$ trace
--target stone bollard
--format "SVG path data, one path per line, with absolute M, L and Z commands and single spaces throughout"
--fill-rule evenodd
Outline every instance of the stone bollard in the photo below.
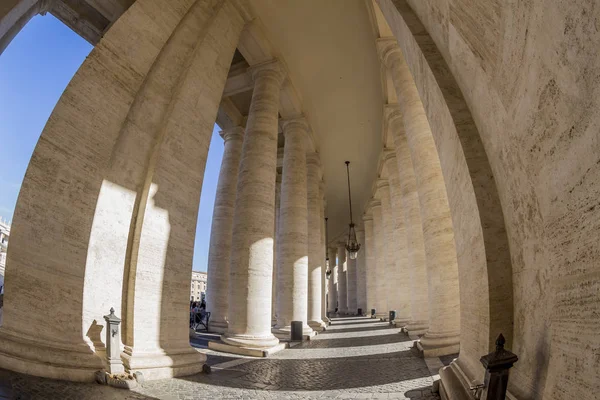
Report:
M 519 358 L 513 353 L 504 349 L 505 339 L 501 333 L 496 341 L 496 350 L 480 358 L 480 360 L 486 370 L 483 388 L 483 393 L 480 400 L 505 400 L 509 377 L 509 370 Z
M 291 321 L 291 326 L 290 337 L 291 341 L 302 341 L 303 339 L 303 325 L 302 321 Z
M 120 356 L 120 339 L 119 326 L 121 321 L 114 313 L 114 308 L 110 308 L 110 315 L 105 315 L 104 318 L 106 321 L 106 348 L 107 362 L 108 366 L 107 371 L 110 374 L 123 374 L 125 371 Z

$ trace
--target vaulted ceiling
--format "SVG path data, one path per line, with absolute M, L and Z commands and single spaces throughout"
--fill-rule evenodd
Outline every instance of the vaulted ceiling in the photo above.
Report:
M 304 111 L 314 132 L 316 144 L 320 153 L 326 182 L 327 214 L 329 218 L 330 238 L 334 238 L 347 230 L 348 218 L 348 205 L 345 160 L 351 161 L 350 165 L 353 195 L 353 211 L 355 220 L 360 220 L 364 204 L 368 201 L 371 195 L 371 185 L 377 173 L 377 160 L 382 146 L 381 139 L 383 101 L 380 66 L 375 47 L 375 36 L 366 2 L 362 0 L 251 0 L 252 5 L 276 54 L 286 63 L 291 81 L 297 92 Z

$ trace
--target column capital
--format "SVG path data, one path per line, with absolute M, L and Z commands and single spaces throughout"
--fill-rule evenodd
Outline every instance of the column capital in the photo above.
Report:
M 384 38 L 380 38 L 376 40 L 376 46 L 378 55 L 382 61 L 385 66 L 389 68 L 396 61 L 402 59 L 402 53 L 396 39 L 392 37 L 386 37 Z
M 365 221 L 372 221 L 373 219 L 373 217 L 371 213 L 365 213 L 364 215 L 363 213 L 362 220 Z
M 287 74 L 286 70 L 283 66 L 277 59 L 273 59 L 250 67 L 248 71 L 254 81 L 261 77 L 267 77 L 271 78 L 276 79 L 279 85 L 282 84 Z
M 291 132 L 301 131 L 308 136 L 309 126 L 306 118 L 302 115 L 296 117 L 283 119 L 280 121 L 282 129 L 284 136 Z
M 244 128 L 240 126 L 236 126 L 234 127 L 228 128 L 220 131 L 219 134 L 223 139 L 225 143 L 226 142 L 230 140 L 241 140 L 243 137 L 244 132 Z

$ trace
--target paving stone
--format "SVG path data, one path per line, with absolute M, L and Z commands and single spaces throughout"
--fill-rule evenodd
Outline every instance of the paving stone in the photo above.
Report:
M 239 363 L 224 364 L 224 368 L 215 367 L 210 375 L 202 374 L 167 380 L 149 381 L 132 392 L 93 384 L 77 383 L 46 379 L 0 370 L 0 388 L 18 399 L 44 399 L 85 400 L 89 399 L 134 400 L 164 399 L 168 400 L 223 399 L 237 400 L 254 399 L 278 400 L 283 399 L 393 399 L 438 400 L 439 396 L 431 392 L 432 378 L 425 362 L 411 351 L 414 342 L 386 324 L 355 317 L 346 322 L 344 318 L 334 319 L 328 331 L 291 349 L 287 349 L 268 358 L 245 358 Z M 209 365 L 218 365 L 242 358 L 236 356 L 199 349 L 207 354 Z

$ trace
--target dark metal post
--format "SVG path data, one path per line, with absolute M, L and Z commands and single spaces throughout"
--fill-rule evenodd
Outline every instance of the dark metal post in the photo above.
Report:
M 303 330 L 302 321 L 292 321 L 291 324 L 291 341 L 302 341 L 303 339 Z
M 486 370 L 484 382 L 483 394 L 480 400 L 505 400 L 509 377 L 509 370 L 518 359 L 516 355 L 508 350 L 504 349 L 505 339 L 501 333 L 496 341 L 496 350 L 480 358 L 480 360 Z
M 372 310 L 371 308 L 371 318 L 375 318 L 376 311 L 377 310 L 373 308 Z

